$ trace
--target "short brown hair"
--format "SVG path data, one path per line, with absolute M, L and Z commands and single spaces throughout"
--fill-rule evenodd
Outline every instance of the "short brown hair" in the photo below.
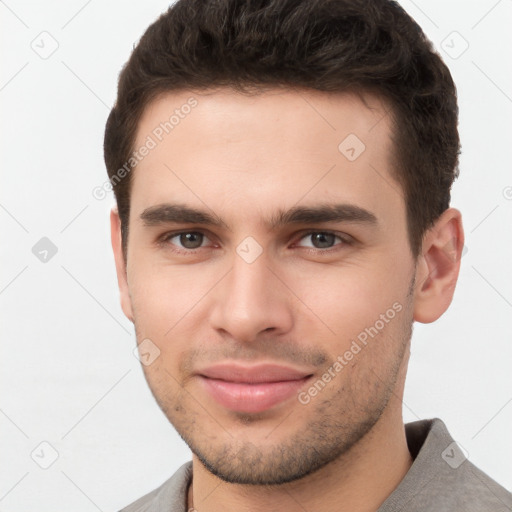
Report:
M 121 221 L 123 250 L 126 261 L 130 206 L 131 172 L 123 173 L 124 178 L 115 182 L 116 174 L 128 161 L 133 150 L 138 123 L 146 106 L 161 93 L 180 90 L 202 90 L 226 86 L 241 92 L 276 87 L 305 88 L 329 92 L 370 91 L 379 95 L 390 105 L 394 128 L 393 176 L 402 187 L 406 204 L 409 245 L 414 259 L 419 255 L 424 233 L 449 206 L 451 185 L 458 174 L 459 137 L 457 128 L 458 112 L 456 90 L 449 70 L 415 21 L 393 0 L 178 0 L 147 29 L 124 66 L 119 78 L 117 100 L 107 120 L 104 141 L 104 157 L 110 181 L 113 186 Z

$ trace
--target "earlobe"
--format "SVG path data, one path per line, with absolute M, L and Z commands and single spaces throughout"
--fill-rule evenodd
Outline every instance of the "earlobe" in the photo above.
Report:
M 416 287 L 414 295 L 414 320 L 423 323 L 429 323 L 438 319 L 448 308 L 453 298 L 454 292 L 460 269 L 460 262 L 464 245 L 464 236 L 461 213 L 456 208 L 448 208 L 439 218 L 431 229 L 425 234 L 421 254 L 418 260 L 416 272 Z
M 111 210 L 110 214 L 111 232 L 111 242 L 114 255 L 118 283 L 120 294 L 120 301 L 123 312 L 128 319 L 133 323 L 133 314 L 127 278 L 127 266 L 124 257 L 122 248 L 121 223 L 117 208 L 115 205 Z

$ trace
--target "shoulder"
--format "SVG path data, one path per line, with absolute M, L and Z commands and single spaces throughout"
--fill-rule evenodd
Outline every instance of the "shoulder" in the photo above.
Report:
M 183 465 L 167 480 L 157 488 L 125 507 L 120 512 L 186 512 L 186 494 L 192 473 L 192 462 L 190 461 Z
M 512 494 L 469 461 L 464 452 L 450 435 L 445 424 L 438 418 L 423 420 L 405 425 L 408 446 L 414 461 L 410 469 L 400 484 L 380 507 L 378 512 L 389 512 L 403 509 L 409 512 L 445 511 L 486 512 L 484 511 L 504 512 L 512 510 Z

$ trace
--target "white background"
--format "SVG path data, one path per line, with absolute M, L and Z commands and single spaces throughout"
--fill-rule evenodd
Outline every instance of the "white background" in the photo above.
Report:
M 2 105 L 0 219 L 2 230 L 0 288 L 2 346 L 0 418 L 2 461 L 0 488 L 0 508 L 4 511 L 114 511 L 158 486 L 190 457 L 189 451 L 155 404 L 134 354 L 135 340 L 132 325 L 121 313 L 109 237 L 108 213 L 114 198 L 94 199 L 91 191 L 106 180 L 102 148 L 105 121 L 115 98 L 117 77 L 133 46 L 149 24 L 168 7 L 164 1 L 133 2 L 85 0 L 35 2 L 8 0 L 0 2 L 2 66 L 0 80 L 0 100 Z M 504 486 L 512 489 L 512 383 L 510 366 L 512 353 L 512 224 L 511 125 L 512 103 L 511 48 L 512 4 L 510 0 L 449 1 L 403 0 L 402 5 L 420 23 L 451 69 L 460 97 L 461 175 L 454 185 L 452 205 L 463 212 L 467 248 L 453 303 L 445 315 L 433 325 L 415 324 L 408 380 L 404 400 L 404 420 L 440 417 L 474 463 Z M 48 237 L 59 250 L 47 263 L 40 262 L 31 249 L 42 237 Z M 32 49 L 31 44 L 51 48 L 52 42 L 45 30 L 59 43 L 56 51 L 44 60 Z M 41 463 L 51 462 L 52 450 L 45 441 L 58 452 L 58 459 L 47 469 L 40 468 L 31 455 Z

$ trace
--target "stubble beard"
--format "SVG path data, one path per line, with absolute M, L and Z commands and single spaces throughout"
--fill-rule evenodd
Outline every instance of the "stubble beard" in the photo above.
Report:
M 169 391 L 170 374 L 163 369 L 143 367 L 150 388 L 160 408 L 181 437 L 208 471 L 228 483 L 251 485 L 280 485 L 304 478 L 332 462 L 341 459 L 372 430 L 384 413 L 391 397 L 397 388 L 402 387 L 405 379 L 406 365 L 405 355 L 411 341 L 413 324 L 412 301 L 414 278 L 410 286 L 399 327 L 393 331 L 393 335 L 370 343 L 385 343 L 392 352 L 385 357 L 385 364 L 380 366 L 358 356 L 357 365 L 345 367 L 341 373 L 352 371 L 349 377 L 340 376 L 327 386 L 339 386 L 335 392 L 328 390 L 321 393 L 306 406 L 296 402 L 295 409 L 279 424 L 268 430 L 268 436 L 258 435 L 258 439 L 264 441 L 254 443 L 247 436 L 236 438 L 223 423 L 228 423 L 227 416 L 217 419 L 207 408 L 207 404 L 202 404 L 180 383 L 173 391 Z M 258 423 L 258 415 L 232 413 L 238 432 L 243 425 L 253 429 Z M 304 425 L 304 416 L 309 418 Z
M 345 455 L 372 430 L 383 414 L 396 387 L 400 368 L 412 331 L 411 322 L 408 337 L 404 336 L 386 368 L 378 368 L 378 373 L 370 366 L 357 376 L 357 382 L 346 378 L 342 386 L 333 393 L 325 390 L 307 405 L 302 405 L 297 400 L 294 411 L 273 430 L 267 428 L 268 436 L 258 435 L 258 441 L 253 442 L 246 436 L 242 439 L 230 433 L 226 419 L 217 419 L 183 387 L 176 393 L 161 393 L 167 379 L 156 378 L 148 370 L 146 378 L 158 405 L 181 437 L 208 471 L 226 482 L 250 485 L 280 485 L 303 478 Z M 253 429 L 258 423 L 258 415 L 232 413 L 239 431 L 241 424 Z M 342 372 L 353 371 L 353 367 L 345 367 Z M 309 418 L 304 425 L 304 417 Z

